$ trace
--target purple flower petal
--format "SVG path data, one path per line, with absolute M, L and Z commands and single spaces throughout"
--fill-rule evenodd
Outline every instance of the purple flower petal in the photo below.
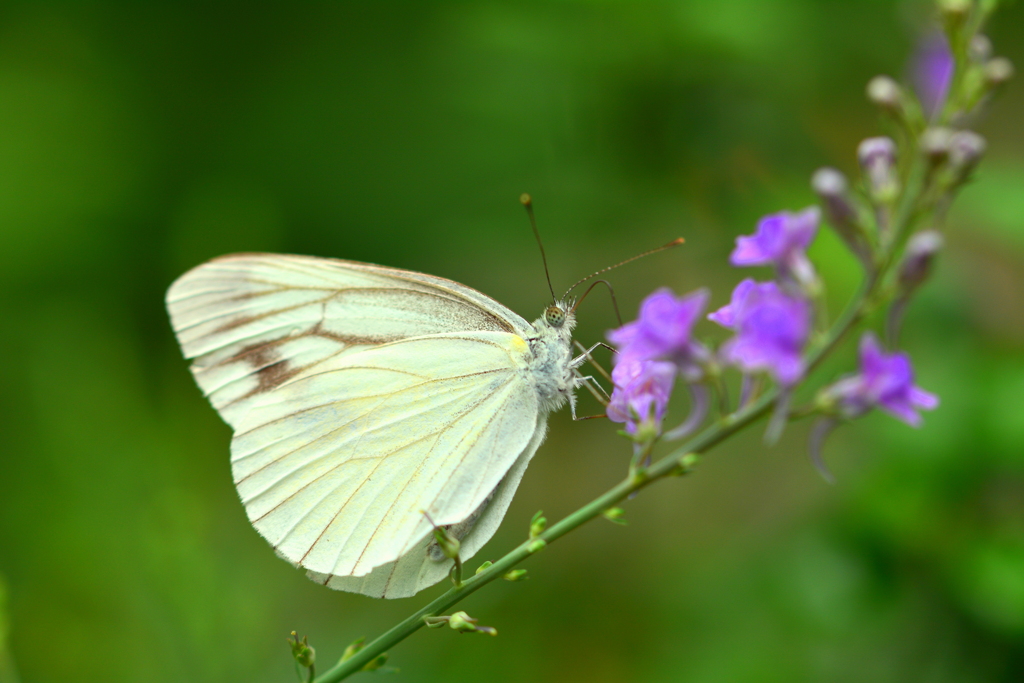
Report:
M 913 81 L 919 98 L 926 115 L 930 118 L 934 116 L 945 102 L 954 71 L 955 63 L 945 36 L 937 30 L 922 40 L 913 59 Z
M 609 419 L 614 422 L 626 423 L 626 432 L 635 433 L 639 423 L 650 421 L 659 426 L 664 416 L 677 372 L 673 363 L 662 361 L 638 360 L 627 358 L 618 363 L 612 373 L 614 388 L 606 412 Z
M 790 285 L 799 284 L 808 285 L 815 277 L 813 267 L 806 255 L 806 250 L 816 233 L 820 219 L 820 210 L 815 206 L 796 213 L 786 211 L 766 216 L 760 220 L 754 235 L 737 237 L 736 247 L 730 256 L 730 263 L 737 267 L 770 265 L 775 267 L 782 281 Z
M 681 297 L 676 297 L 670 289 L 661 288 L 650 295 L 642 302 L 638 319 L 608 333 L 607 337 L 619 350 L 615 361 L 620 364 L 624 359 L 642 360 L 667 359 L 673 361 L 684 375 L 692 381 L 700 377 L 702 372 L 700 365 L 707 355 L 706 349 L 692 338 L 692 329 L 705 307 L 709 296 L 707 290 L 702 289 Z
M 811 306 L 805 299 L 785 293 L 775 282 L 757 283 L 746 279 L 734 290 L 731 303 L 708 316 L 712 320 L 736 331 L 736 336 L 725 343 L 720 352 L 724 362 L 737 366 L 745 372 L 770 372 L 782 385 L 792 385 L 802 377 L 804 369 L 802 353 L 810 332 L 811 322 Z
M 909 357 L 903 353 L 886 354 L 873 334 L 867 332 L 862 338 L 860 348 L 860 374 L 844 378 L 832 386 L 828 391 L 837 400 L 844 413 L 849 417 L 858 417 L 874 407 L 880 408 L 912 426 L 920 425 L 921 420 L 918 410 L 931 410 L 938 406 L 938 397 L 914 385 L 914 375 Z
M 820 210 L 816 207 L 810 207 L 798 213 L 784 211 L 764 217 L 759 221 L 755 235 L 738 237 L 736 241 L 737 246 L 730 256 L 730 262 L 735 266 L 775 265 L 784 268 L 798 253 L 802 254 L 815 236 L 820 218 Z
M 748 278 L 739 283 L 732 293 L 731 299 L 729 304 L 708 315 L 708 319 L 730 329 L 735 329 L 736 325 L 736 312 L 749 293 L 757 284 L 754 280 Z

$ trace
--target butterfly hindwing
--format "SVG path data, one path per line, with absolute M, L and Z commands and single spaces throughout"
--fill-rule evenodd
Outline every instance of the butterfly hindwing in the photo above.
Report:
M 407 597 L 444 579 L 450 570 L 450 563 L 428 560 L 428 546 L 431 540 L 429 535 L 397 560 L 376 567 L 369 574 L 360 577 L 331 575 L 314 572 L 308 572 L 311 579 L 335 589 L 357 592 L 374 597 L 389 598 Z M 495 532 L 503 518 L 531 459 L 544 438 L 546 430 L 546 420 L 542 417 L 538 422 L 537 427 L 530 442 L 517 459 L 496 489 L 492 500 L 488 503 L 468 534 L 461 539 L 460 555 L 465 559 L 473 557 Z
M 322 364 L 316 373 L 288 381 L 258 400 L 239 424 L 232 445 L 232 466 L 239 493 L 253 524 L 284 557 L 312 571 L 324 574 L 360 576 L 405 554 L 432 530 L 425 513 L 438 525 L 454 524 L 468 517 L 498 485 L 535 435 L 539 410 L 534 389 L 524 378 L 527 344 L 517 336 L 496 331 L 413 338 L 346 355 Z

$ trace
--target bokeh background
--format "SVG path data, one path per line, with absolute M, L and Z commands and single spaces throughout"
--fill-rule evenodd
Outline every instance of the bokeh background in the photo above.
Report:
M 389 603 L 325 590 L 279 560 L 247 522 L 230 480 L 227 429 L 194 386 L 169 328 L 161 299 L 171 281 L 190 267 L 225 252 L 263 250 L 334 256 L 427 271 L 475 286 L 532 319 L 547 302 L 539 256 L 517 196 L 533 193 L 556 287 L 682 234 L 687 245 L 611 273 L 625 315 L 654 287 L 711 287 L 718 306 L 741 275 L 725 264 L 734 236 L 750 232 L 760 214 L 810 205 L 809 174 L 823 164 L 854 172 L 856 143 L 883 130 L 862 90 L 877 72 L 904 76 L 914 46 L 929 29 L 927 3 L 890 0 L 680 0 L 657 2 L 2 3 L 0 9 L 0 374 L 0 681 L 292 681 L 295 676 L 284 639 L 291 629 L 310 636 L 325 669 L 355 637 L 376 635 L 444 589 Z M 462 606 L 501 633 L 496 639 L 423 631 L 393 651 L 394 681 L 882 681 L 1024 681 L 1024 127 L 1024 88 L 1009 86 L 980 126 L 991 152 L 954 211 L 940 271 L 911 309 L 904 344 L 917 363 L 919 384 L 942 395 L 943 404 L 918 431 L 879 414 L 842 429 L 827 446 L 838 485 L 827 486 L 806 461 L 804 424 L 767 452 L 754 432 L 713 452 L 693 477 L 657 485 L 626 505 L 629 527 L 593 522 L 527 563 L 532 581 L 492 585 Z M 495 558 L 519 540 L 537 508 L 557 519 L 613 484 L 624 472 L 629 448 L 603 420 L 575 423 L 560 413 L 498 535 L 477 559 Z M 837 306 L 854 285 L 856 270 L 831 235 L 822 234 L 813 250 Z M 1024 3 L 1004 8 L 989 31 L 998 52 L 1024 66 Z M 596 295 L 581 308 L 580 340 L 599 340 L 616 321 L 606 296 Z

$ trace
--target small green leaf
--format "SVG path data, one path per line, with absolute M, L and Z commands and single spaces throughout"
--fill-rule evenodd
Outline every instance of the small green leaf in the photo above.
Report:
M 346 661 L 363 649 L 365 641 L 365 636 L 364 636 L 357 639 L 348 645 L 345 650 L 339 661 L 340 662 Z
M 613 507 L 606 510 L 602 513 L 607 520 L 620 525 L 625 525 L 628 523 L 624 518 L 624 509 L 617 507 Z
M 386 652 L 379 655 L 362 667 L 361 671 L 375 671 L 381 669 L 387 661 L 389 656 Z

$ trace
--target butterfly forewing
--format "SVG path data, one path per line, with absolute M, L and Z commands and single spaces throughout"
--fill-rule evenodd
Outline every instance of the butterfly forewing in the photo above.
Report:
M 325 360 L 363 348 L 413 336 L 461 331 L 500 331 L 521 334 L 530 327 L 521 317 L 479 292 L 443 278 L 359 263 L 309 257 L 267 254 L 244 254 L 223 257 L 202 265 L 179 278 L 168 291 L 167 303 L 175 331 L 186 357 L 194 360 L 192 370 L 200 387 L 229 424 L 235 425 L 258 395 L 314 369 Z

